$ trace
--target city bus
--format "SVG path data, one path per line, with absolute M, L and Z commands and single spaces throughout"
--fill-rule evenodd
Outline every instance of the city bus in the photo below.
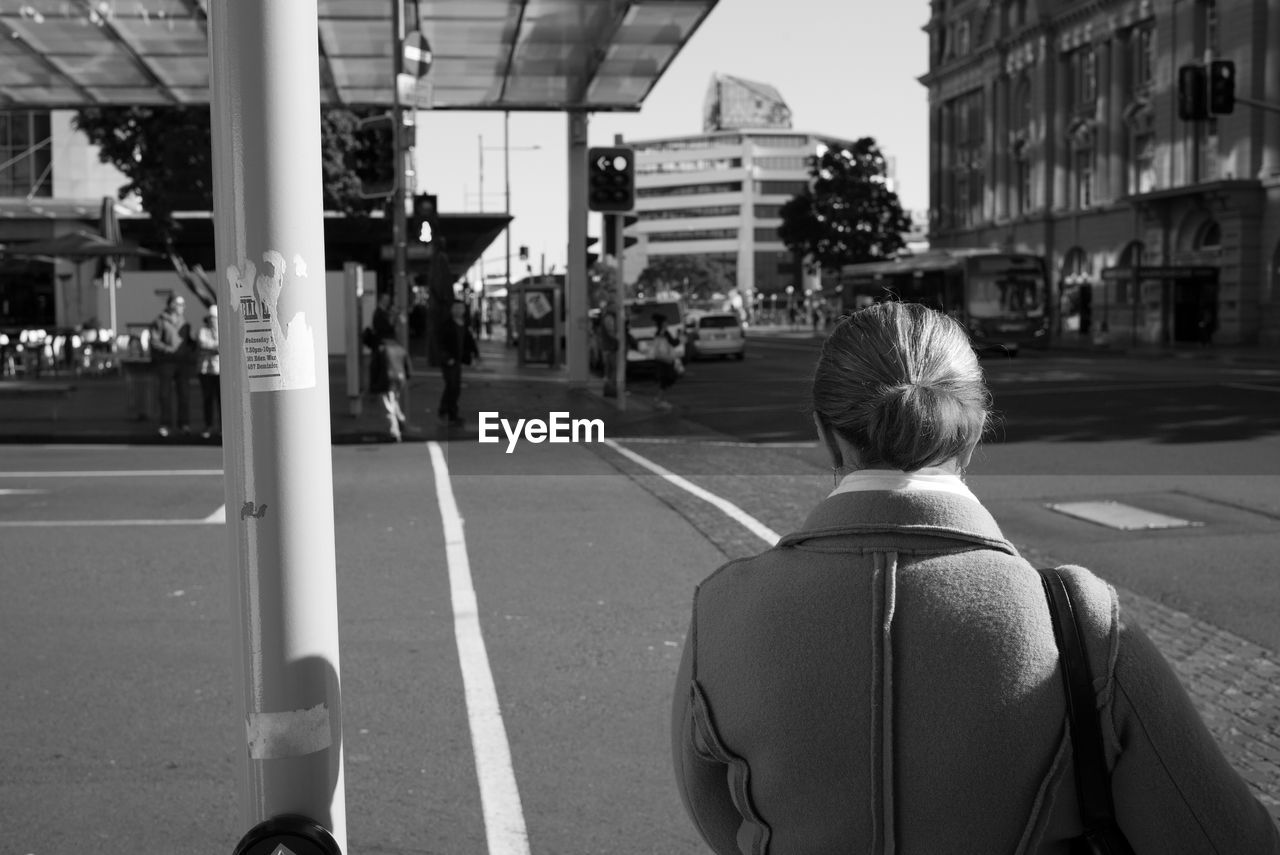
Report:
M 1033 254 L 1000 252 L 988 249 L 934 249 L 897 260 L 847 265 L 841 269 L 840 286 L 842 310 L 847 313 L 876 302 L 891 300 L 922 303 L 951 315 L 968 329 L 974 348 L 980 351 L 995 350 L 1015 356 L 1021 346 L 1046 347 L 1049 339 L 1048 284 L 1047 266 L 1043 258 Z

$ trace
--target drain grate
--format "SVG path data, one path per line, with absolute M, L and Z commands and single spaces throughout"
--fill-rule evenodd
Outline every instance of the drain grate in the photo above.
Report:
M 1151 511 L 1114 501 L 1079 501 L 1081 502 L 1049 503 L 1045 507 L 1060 513 L 1118 530 L 1141 530 L 1192 527 L 1202 526 L 1202 523 Z

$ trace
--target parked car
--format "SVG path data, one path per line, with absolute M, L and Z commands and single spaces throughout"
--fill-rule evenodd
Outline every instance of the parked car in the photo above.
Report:
M 730 357 L 741 360 L 745 357 L 745 332 L 740 318 L 733 312 L 705 312 L 690 316 L 686 323 L 687 343 L 686 350 L 690 359 L 704 358 L 713 356 Z
M 677 357 L 683 358 L 685 354 L 684 313 L 681 303 L 671 300 L 646 300 L 642 301 L 628 301 L 628 331 L 631 337 L 627 355 L 628 369 L 640 367 L 651 367 L 653 362 L 651 352 L 652 343 L 656 328 L 654 316 L 661 315 L 666 319 L 668 331 L 679 340 L 674 349 Z

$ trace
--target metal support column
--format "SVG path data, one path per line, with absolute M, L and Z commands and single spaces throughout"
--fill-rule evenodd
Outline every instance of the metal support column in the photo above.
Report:
M 286 814 L 303 816 L 326 828 L 343 852 L 346 846 L 332 476 L 320 127 L 317 0 L 263 3 L 211 0 L 208 19 L 211 65 L 211 114 L 218 302 L 226 309 L 220 315 L 226 520 L 233 611 L 238 785 L 241 820 L 248 826 Z
M 626 291 L 624 262 L 625 254 L 625 214 L 619 213 L 605 216 L 606 226 L 614 229 L 615 250 L 617 254 L 615 303 L 613 307 L 616 319 L 615 328 L 617 340 L 617 352 L 615 365 L 616 373 L 615 378 L 618 410 L 626 410 L 626 382 L 627 356 L 628 351 L 626 331 Z
M 586 265 L 588 201 L 587 184 L 588 114 L 583 111 L 568 112 L 568 239 L 565 287 L 566 323 L 565 321 L 567 378 L 569 382 L 586 383 L 589 379 L 587 339 L 589 333 L 587 271 Z
M 411 198 L 406 192 L 407 177 L 412 169 L 412 145 L 406 148 L 401 93 L 401 76 L 404 71 L 405 14 L 403 0 L 391 0 L 393 35 L 392 47 L 394 92 L 392 105 L 393 147 L 395 154 L 392 201 L 393 237 L 393 300 L 398 316 L 407 317 L 408 308 L 407 253 L 407 206 L 411 204 Z M 408 323 L 397 323 L 396 334 L 401 346 L 408 347 Z

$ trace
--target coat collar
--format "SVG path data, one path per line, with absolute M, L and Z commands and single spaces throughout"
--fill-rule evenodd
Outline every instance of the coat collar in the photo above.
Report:
M 975 499 L 951 493 L 935 491 L 858 491 L 833 494 L 814 508 L 800 530 L 784 536 L 778 546 L 794 545 L 817 538 L 863 534 L 885 534 L 898 533 L 958 540 L 1018 555 L 1017 550 L 1004 536 L 992 515 Z

